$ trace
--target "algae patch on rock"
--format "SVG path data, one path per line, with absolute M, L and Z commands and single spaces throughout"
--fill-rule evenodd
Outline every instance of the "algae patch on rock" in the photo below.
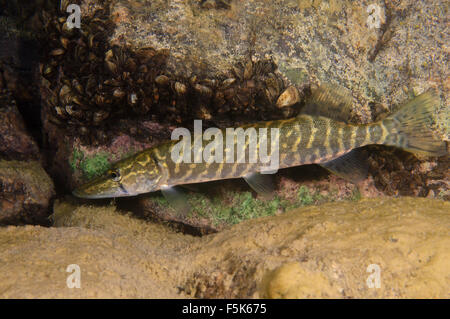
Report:
M 262 297 L 271 298 L 447 298 L 450 284 L 449 250 L 450 244 L 450 203 L 438 200 L 409 198 L 387 199 L 383 198 L 333 203 L 299 208 L 280 215 L 244 221 L 219 233 L 198 237 L 176 233 L 165 227 L 143 221 L 110 205 L 102 207 L 78 206 L 62 202 L 55 205 L 55 222 L 58 227 L 51 228 L 33 227 L 11 227 L 0 229 L 0 296 L 5 298 L 20 297 L 59 297 L 63 298 L 94 297 L 135 297 L 258 298 Z M 82 289 L 68 289 L 66 285 L 68 264 L 80 265 Z M 366 284 L 371 272 L 366 271 L 373 263 L 380 267 L 380 288 L 371 288 Z
M 278 215 L 295 208 L 345 200 L 360 200 L 362 195 L 357 185 L 349 185 L 339 186 L 335 183 L 323 183 L 323 185 L 311 184 L 298 187 L 298 183 L 291 183 L 290 187 L 283 187 L 289 184 L 285 182 L 281 183 L 279 189 L 271 199 L 262 196 L 254 195 L 249 187 L 241 181 L 234 180 L 216 181 L 195 186 L 197 191 L 185 192 L 186 198 L 190 205 L 191 209 L 189 213 L 185 215 L 181 214 L 171 206 L 161 194 L 155 193 L 142 195 L 136 200 L 131 198 L 117 200 L 118 207 L 126 210 L 131 209 L 138 216 L 159 221 L 181 223 L 181 230 L 186 225 L 190 234 L 205 234 L 220 231 L 234 225 L 250 219 Z

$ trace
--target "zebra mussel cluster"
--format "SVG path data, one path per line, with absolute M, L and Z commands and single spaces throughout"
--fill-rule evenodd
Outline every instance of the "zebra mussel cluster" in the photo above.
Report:
M 276 70 L 278 66 L 270 59 L 256 60 L 250 56 L 238 63 L 230 70 L 226 70 L 213 78 L 197 74 L 181 75 L 174 66 L 167 63 L 170 53 L 169 49 L 140 48 L 134 49 L 126 45 L 110 44 L 107 39 L 114 29 L 114 24 L 110 19 L 108 7 L 99 5 L 91 15 L 83 18 L 82 28 L 68 28 L 64 1 L 57 14 L 43 11 L 44 30 L 48 37 L 40 67 L 41 79 L 41 86 L 45 92 L 44 107 L 50 122 L 67 129 L 68 134 L 78 136 L 86 143 L 106 143 L 110 138 L 110 132 L 119 128 L 126 131 L 131 128 L 127 127 L 123 120 L 131 119 L 140 121 L 147 120 L 174 125 L 191 125 L 193 119 L 202 119 L 216 125 L 226 119 L 227 123 L 263 120 L 292 115 L 292 106 L 299 102 L 300 98 L 297 90 L 293 87 L 286 88 L 286 82 Z

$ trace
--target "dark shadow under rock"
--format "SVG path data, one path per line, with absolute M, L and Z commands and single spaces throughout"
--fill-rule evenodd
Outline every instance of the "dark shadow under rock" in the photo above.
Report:
M 11 95 L 5 91 L 0 92 L 0 157 L 9 160 L 22 160 L 31 159 L 35 160 L 39 159 L 39 151 L 37 145 L 31 136 L 27 133 L 23 119 L 17 108 L 15 101 Z

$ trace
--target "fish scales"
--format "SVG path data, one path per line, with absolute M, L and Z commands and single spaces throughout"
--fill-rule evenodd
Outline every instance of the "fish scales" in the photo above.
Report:
M 116 163 L 103 175 L 81 186 L 72 193 L 76 196 L 86 198 L 100 198 L 130 196 L 160 190 L 167 193 L 168 198 L 173 197 L 166 188 L 182 184 L 205 182 L 214 180 L 244 177 L 254 189 L 264 192 L 269 188 L 266 184 L 265 178 L 254 173 L 265 171 L 269 167 L 261 161 L 261 153 L 265 153 L 264 140 L 268 149 L 267 160 L 280 159 L 275 168 L 283 168 L 313 163 L 319 164 L 336 174 L 351 181 L 358 181 L 365 177 L 366 169 L 362 159 L 358 157 L 358 153 L 351 150 L 370 144 L 382 144 L 397 147 L 413 153 L 429 156 L 439 156 L 448 154 L 448 144 L 436 137 L 430 128 L 433 122 L 433 115 L 440 104 L 439 97 L 431 92 L 427 92 L 402 105 L 398 111 L 375 123 L 361 125 L 349 124 L 318 115 L 301 115 L 292 119 L 263 122 L 243 126 L 241 130 L 249 131 L 253 128 L 258 134 L 261 129 L 267 129 L 267 140 L 261 138 L 265 135 L 257 134 L 255 143 L 250 143 L 248 135 L 244 141 L 235 136 L 229 145 L 226 140 L 226 130 L 222 130 L 222 143 L 216 144 L 195 135 L 196 141 L 189 140 L 191 148 L 199 144 L 200 148 L 198 154 L 208 154 L 208 149 L 214 156 L 222 151 L 225 157 L 219 162 L 206 162 L 200 157 L 198 162 L 175 162 L 172 158 L 172 152 L 179 141 L 170 141 L 148 149 Z M 319 102 L 313 103 L 310 111 L 317 111 L 326 102 L 334 112 L 341 107 L 332 94 L 321 94 Z M 271 131 L 274 127 L 279 130 L 278 149 L 278 158 L 271 147 Z M 257 151 L 255 162 L 250 162 L 249 153 L 254 147 Z M 226 160 L 226 154 L 233 152 L 232 162 Z M 343 109 L 350 109 L 350 98 L 344 105 Z M 337 118 L 342 119 L 343 112 L 336 111 Z M 238 154 L 238 145 L 243 147 L 242 154 Z M 196 154 L 190 154 L 193 159 Z
M 366 125 L 349 125 L 323 117 L 303 115 L 293 119 L 264 122 L 243 126 L 244 130 L 253 127 L 258 132 L 260 128 L 268 128 L 267 151 L 268 156 L 272 155 L 270 128 L 279 128 L 279 167 L 283 168 L 314 163 L 324 163 L 344 154 L 354 148 L 371 143 L 371 136 Z M 245 163 L 237 163 L 237 140 L 234 138 L 234 163 L 226 163 L 226 150 L 225 131 L 222 129 L 223 143 L 219 144 L 223 147 L 223 163 L 207 163 L 203 161 L 199 163 L 175 163 L 171 158 L 171 147 L 179 141 L 173 141 L 155 147 L 159 154 L 166 154 L 158 159 L 166 163 L 168 174 L 167 185 L 173 185 L 189 183 L 195 183 L 215 180 L 241 177 L 258 170 L 267 165 L 261 162 L 258 155 L 256 163 L 249 163 L 249 140 L 247 136 L 244 148 Z M 202 147 L 199 151 L 203 153 L 205 146 L 212 141 L 202 140 Z M 377 128 L 375 136 L 381 135 L 381 129 Z M 341 140 L 347 137 L 354 140 L 346 142 Z M 256 147 L 259 152 L 260 141 L 258 138 Z M 194 150 L 190 157 L 194 159 Z M 194 141 L 190 146 L 194 147 Z

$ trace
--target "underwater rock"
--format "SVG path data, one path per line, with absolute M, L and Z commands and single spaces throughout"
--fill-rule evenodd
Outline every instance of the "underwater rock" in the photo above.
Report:
M 413 196 L 434 198 L 450 200 L 450 169 L 450 157 L 447 155 L 436 158 L 420 159 L 411 154 L 398 150 L 384 149 L 380 147 L 374 147 L 371 151 L 369 159 L 375 187 L 383 194 L 391 196 Z
M 17 107 L 20 119 L 21 123 L 16 133 L 21 136 L 25 126 L 29 134 L 39 145 L 42 140 L 42 132 L 40 122 L 39 84 L 40 79 L 38 67 L 40 56 L 40 44 L 46 42 L 41 39 L 42 25 L 39 18 L 42 10 L 55 5 L 54 1 L 46 0 L 29 2 L 0 0 L 0 101 L 0 109 L 4 99 L 11 99 L 4 94 L 10 95 Z M 13 153 L 17 143 L 6 145 L 0 141 L 0 148 L 4 146 L 11 149 Z M 9 156 L 8 158 L 24 159 L 31 155 L 24 154 L 23 156 Z M 17 153 L 22 152 L 18 146 Z M 23 143 L 24 138 L 18 143 Z M 36 147 L 32 146 L 33 152 Z M 36 159 L 36 155 L 31 156 Z
M 280 215 L 243 222 L 219 233 L 196 237 L 174 232 L 166 227 L 134 218 L 129 213 L 116 210 L 114 206 L 79 206 L 66 202 L 55 202 L 53 219 L 56 227 L 47 228 L 30 226 L 0 228 L 0 297 L 5 298 L 98 298 L 115 297 L 176 298 L 181 297 L 216 298 L 447 298 L 450 273 L 448 265 L 450 239 L 448 235 L 450 203 L 434 199 L 412 198 L 362 200 L 358 202 L 342 202 L 301 208 Z M 75 264 L 79 266 L 81 289 L 68 289 L 66 283 L 74 268 L 67 268 Z
M 16 103 L 13 97 L 5 91 L 0 91 L 0 158 L 11 160 L 28 160 L 32 159 L 36 160 L 40 157 L 38 148 L 36 143 L 26 130 L 22 115 L 19 112 L 17 108 Z
M 278 299 L 282 298 L 289 299 L 295 299 L 311 297 L 324 297 L 338 293 L 338 291 L 331 284 L 327 277 L 323 275 L 320 271 L 312 271 L 308 269 L 302 268 L 300 262 L 292 262 L 283 264 L 279 267 L 265 274 L 263 281 L 265 297 L 273 299 Z
M 410 96 L 435 87 L 444 97 L 442 108 L 448 103 L 448 91 L 445 30 L 446 13 L 441 8 L 446 4 L 441 0 L 426 1 L 400 0 L 388 2 L 378 0 L 374 1 L 326 0 L 277 1 L 268 3 L 263 0 L 231 1 L 226 8 L 204 7 L 201 1 L 148 1 L 144 4 L 137 4 L 132 0 L 113 0 L 110 13 L 115 18 L 116 26 L 110 39 L 111 44 L 126 43 L 133 48 L 150 47 L 157 49 L 171 49 L 167 61 L 167 68 L 174 71 L 177 75 L 187 77 L 200 71 L 208 77 L 214 77 L 235 67 L 236 61 L 251 54 L 252 59 L 259 60 L 269 56 L 278 67 L 277 71 L 295 85 L 325 82 L 342 85 L 353 92 L 354 108 L 361 122 L 371 122 L 377 114 L 373 106 L 380 104 L 391 110 Z M 247 79 L 255 68 L 253 62 L 244 62 L 236 77 L 240 80 Z M 448 130 L 443 135 L 448 137 Z
M 38 224 L 49 225 L 48 217 L 50 214 L 49 206 L 51 197 L 54 195 L 54 186 L 52 181 L 40 164 L 36 161 L 12 161 L 0 160 L 0 224 Z
M 233 65 L 212 76 L 202 66 L 192 72 L 177 72 L 182 70 L 185 61 L 179 60 L 179 64 L 169 67 L 167 62 L 172 52 L 167 47 L 156 49 L 151 45 L 141 46 L 133 46 L 122 40 L 110 39 L 118 23 L 123 23 L 122 4 L 111 1 L 101 1 L 94 3 L 90 1 L 80 1 L 83 19 L 83 30 L 73 29 L 67 30 L 65 2 L 57 12 L 43 12 L 44 29 L 49 38 L 49 46 L 45 48 L 40 66 L 42 99 L 44 107 L 44 116 L 57 125 L 62 133 L 80 138 L 84 144 L 103 144 L 111 142 L 119 120 L 139 119 L 146 121 L 158 122 L 166 126 L 173 125 L 193 126 L 193 119 L 199 118 L 207 121 L 207 125 L 223 126 L 242 121 L 283 117 L 283 113 L 278 111 L 274 104 L 285 85 L 283 78 L 277 71 L 277 67 L 270 57 L 262 57 L 255 60 L 248 55 L 239 57 Z

